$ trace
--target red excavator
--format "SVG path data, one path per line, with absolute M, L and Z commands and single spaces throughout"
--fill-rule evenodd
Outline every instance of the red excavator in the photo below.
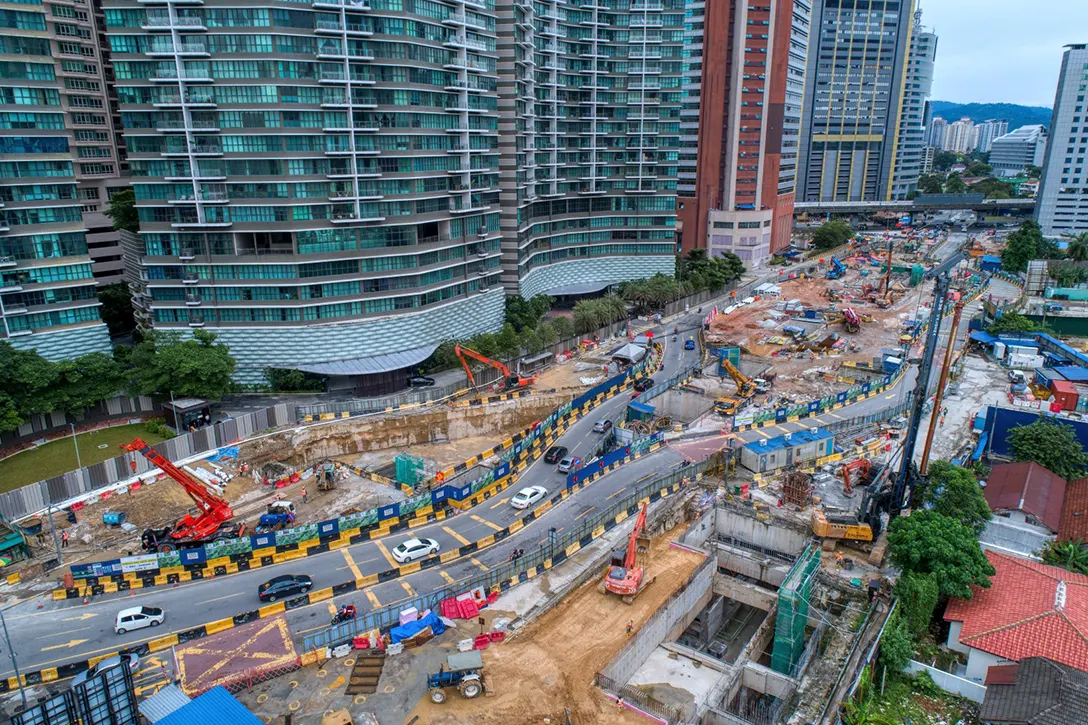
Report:
M 203 484 L 159 454 L 141 439 L 137 438 L 122 448 L 128 451 L 139 453 L 184 488 L 199 510 L 198 515 L 186 514 L 173 525 L 158 529 L 146 529 L 142 536 L 142 545 L 145 551 L 169 552 L 178 549 L 192 548 L 221 539 L 236 538 L 244 535 L 245 525 L 232 524 L 233 512 L 228 502 L 211 493 Z
M 843 493 L 849 495 L 852 491 L 852 476 L 857 475 L 862 482 L 868 477 L 871 471 L 871 462 L 867 459 L 862 458 L 850 462 L 842 466 L 840 470 L 843 478 Z
M 861 321 L 860 317 L 852 307 L 845 307 L 842 312 L 844 329 L 849 333 L 857 333 L 859 330 L 861 325 Z
M 617 551 L 607 572 L 597 589 L 602 593 L 609 592 L 621 596 L 624 604 L 631 604 L 639 593 L 653 583 L 654 579 L 646 580 L 644 568 L 636 565 L 640 548 L 645 552 L 649 552 L 650 538 L 642 536 L 645 526 L 648 504 L 644 504 L 629 538 L 626 550 L 620 559 Z
M 476 385 L 475 378 L 466 359 L 468 357 L 498 370 L 502 373 L 504 389 L 510 390 L 523 388 L 532 385 L 535 381 L 535 377 L 523 377 L 510 371 L 508 367 L 500 361 L 494 360 L 475 351 L 455 344 L 454 352 L 461 362 L 467 374 L 471 386 L 475 391 Z

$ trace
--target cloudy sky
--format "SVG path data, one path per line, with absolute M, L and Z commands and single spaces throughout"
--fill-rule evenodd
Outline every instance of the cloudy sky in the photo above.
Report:
M 1088 42 L 1088 0 L 920 0 L 923 24 L 935 30 L 939 37 L 932 99 L 956 102 L 1004 102 L 1052 107 L 1064 44 Z

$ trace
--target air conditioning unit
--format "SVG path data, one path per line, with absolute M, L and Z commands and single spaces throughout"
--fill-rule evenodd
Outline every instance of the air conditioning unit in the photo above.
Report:
M 790 441 L 792 437 L 792 435 L 791 433 L 787 433 L 783 436 L 786 441 Z
M 476 254 L 480 258 L 486 258 L 489 254 L 485 251 L 481 251 Z
M 482 230 L 478 232 L 477 236 L 481 238 L 484 238 L 488 236 L 489 232 L 485 230 Z
M 761 439 L 759 442 L 761 447 L 765 447 L 767 443 L 767 440 L 765 439 Z

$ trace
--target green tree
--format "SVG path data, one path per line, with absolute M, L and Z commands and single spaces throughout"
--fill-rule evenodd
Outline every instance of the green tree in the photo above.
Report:
M 934 460 L 929 467 L 922 502 L 936 512 L 957 520 L 973 529 L 977 535 L 982 533 L 987 523 L 992 517 L 992 513 L 974 474 L 971 470 L 953 464 L 945 460 Z
M 54 409 L 72 412 L 92 406 L 98 402 L 115 396 L 126 385 L 126 373 L 122 366 L 111 356 L 104 353 L 90 353 L 71 360 L 63 360 L 54 364 L 58 379 L 52 396 Z
M 993 171 L 993 167 L 985 162 L 979 161 L 972 161 L 967 167 L 964 174 L 969 177 L 981 177 L 990 176 Z
M 542 348 L 552 345 L 558 341 L 558 335 L 554 323 L 550 321 L 543 321 L 536 327 L 536 332 Z
M 111 219 L 112 225 L 115 230 L 123 230 L 135 233 L 139 232 L 139 221 L 138 212 L 136 207 L 134 190 L 130 188 L 115 193 L 110 197 L 107 210 L 103 213 Z
M 500 332 L 497 337 L 497 344 L 502 357 L 505 359 L 510 359 L 516 357 L 520 354 L 521 346 L 521 341 L 517 332 L 512 324 L 508 322 L 504 324 Z
M 843 245 L 854 236 L 854 231 L 850 225 L 843 221 L 839 220 L 834 220 L 823 223 L 813 234 L 813 243 L 816 248 L 821 249 L 831 249 Z
M 520 332 L 527 328 L 534 328 L 550 309 L 555 300 L 545 295 L 538 295 L 527 301 L 520 296 L 514 296 L 506 299 L 505 321 L 514 325 L 515 331 Z
M 133 331 L 136 327 L 131 300 L 132 296 L 126 283 L 116 283 L 100 287 L 97 291 L 97 296 L 102 305 L 100 312 L 102 319 L 109 328 L 110 335 L 114 337 L 127 334 Z
M 1034 220 L 1027 220 L 1021 223 L 1020 227 L 1007 238 L 1006 246 L 1001 255 L 1003 269 L 1012 272 L 1021 272 L 1026 271 L 1028 261 L 1041 259 L 1045 259 L 1051 256 L 1051 251 L 1047 242 L 1043 237 L 1041 229 Z
M 1081 539 L 1076 540 L 1056 541 L 1047 541 L 1042 552 L 1042 560 L 1047 564 L 1060 567 L 1075 573 L 1088 575 L 1088 550 Z
M 898 717 L 880 712 L 879 707 L 880 702 L 875 688 L 872 682 L 872 671 L 870 666 L 865 666 L 862 671 L 857 687 L 852 698 L 844 702 L 842 710 L 842 718 L 844 725 L 899 725 L 900 721 Z
M 541 352 L 544 347 L 536 330 L 530 329 L 525 329 L 520 335 L 520 341 L 521 347 L 527 355 L 535 355 Z
M 893 564 L 905 572 L 935 575 L 940 591 L 945 596 L 967 598 L 972 596 L 971 586 L 976 585 L 988 588 L 991 584 L 989 578 L 996 572 L 981 550 L 974 530 L 957 520 L 929 510 L 915 511 L 906 517 L 898 517 L 889 525 L 888 536 L 889 550 Z
M 885 629 L 880 641 L 880 661 L 887 671 L 893 674 L 902 673 L 906 668 L 914 652 L 914 639 L 903 618 L 898 611 L 892 616 Z
M 900 575 L 895 584 L 893 592 L 898 602 L 906 626 L 915 637 L 920 636 L 928 629 L 939 598 L 940 591 L 936 577 L 931 573 L 906 572 Z
M 268 367 L 264 369 L 263 374 L 271 389 L 277 392 L 316 392 L 323 391 L 325 387 L 323 377 L 294 369 L 285 369 Z
M 937 151 L 934 156 L 934 161 L 933 168 L 938 171 L 947 171 L 953 165 L 960 161 L 960 156 L 954 153 L 945 151 Z
M 15 430 L 31 416 L 50 412 L 55 409 L 56 400 L 53 391 L 59 378 L 56 366 L 34 351 L 18 349 L 5 341 L 0 341 L 0 431 Z
M 918 187 L 919 191 L 925 194 L 937 194 L 942 193 L 943 187 L 941 179 L 937 175 L 929 174 L 919 176 Z
M 943 188 L 944 193 L 951 194 L 961 194 L 966 193 L 967 187 L 958 173 L 952 173 L 945 180 Z
M 1052 262 L 1048 264 L 1047 272 L 1049 277 L 1055 280 L 1059 287 L 1072 287 L 1080 283 L 1088 280 L 1088 269 L 1071 262 L 1057 263 Z
M 1043 418 L 1029 425 L 1014 427 L 1008 434 L 1009 447 L 1015 461 L 1034 461 L 1063 478 L 1068 480 L 1082 478 L 1088 468 L 1088 460 L 1072 426 Z
M 1010 184 L 991 177 L 982 180 L 971 185 L 970 190 L 973 192 L 985 194 L 986 198 L 999 199 L 1008 199 L 1013 197 L 1014 187 Z
M 1033 165 L 1028 165 L 1025 170 L 1026 175 L 1030 178 L 1037 178 L 1041 177 L 1042 173 L 1042 169 L 1040 167 Z
M 1041 331 L 1043 327 L 1025 316 L 1014 312 L 1004 312 L 996 321 L 986 329 L 992 335 L 996 335 L 1004 333 L 1023 333 Z
M 557 334 L 557 341 L 563 341 L 572 338 L 575 334 L 573 323 L 568 316 L 560 315 L 549 321 Z
M 1068 245 L 1066 251 L 1067 256 L 1072 260 L 1076 262 L 1081 262 L 1088 261 L 1088 232 L 1081 232 L 1074 235 L 1069 235 Z
M 135 392 L 147 395 L 191 397 L 213 400 L 220 399 L 230 392 L 233 386 L 231 377 L 237 365 L 226 345 L 215 342 L 217 336 L 204 330 L 196 329 L 191 339 L 183 339 L 174 333 L 152 333 L 132 351 L 130 361 L 132 368 L 128 377 Z

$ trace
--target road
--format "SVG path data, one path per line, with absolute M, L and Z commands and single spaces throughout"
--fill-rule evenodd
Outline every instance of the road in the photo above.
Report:
M 96 597 L 92 603 L 82 606 L 79 600 L 45 601 L 40 611 L 32 600 L 6 610 L 5 615 L 21 670 L 32 671 L 111 652 L 260 607 L 256 587 L 275 574 L 309 574 L 317 590 L 397 567 L 389 552 L 406 539 L 421 536 L 436 539 L 444 552 L 485 537 L 525 515 L 509 506 L 509 498 L 524 486 L 539 485 L 546 487 L 550 496 L 562 489 L 566 478 L 540 459 L 523 472 L 515 485 L 498 496 L 452 518 L 381 539 L 279 565 L 210 580 L 188 582 L 175 588 L 164 587 Z M 395 603 L 470 576 L 507 560 L 513 548 L 534 549 L 547 540 L 548 529 L 555 526 L 560 534 L 577 525 L 580 520 L 610 507 L 636 482 L 658 475 L 685 460 L 667 448 L 628 464 L 579 491 L 520 532 L 466 560 L 461 560 L 320 603 L 288 612 L 287 619 L 296 635 L 327 626 L 332 610 L 349 601 L 363 611 Z M 588 456 L 602 437 L 591 429 L 599 418 L 619 419 L 630 398 L 627 393 L 609 399 L 573 425 L 557 442 L 574 455 Z M 168 613 L 165 626 L 118 635 L 112 630 L 116 612 L 136 605 L 160 607 Z M 655 375 L 660 381 L 698 362 L 699 350 L 687 351 L 669 339 L 665 349 L 664 370 Z M 697 328 L 700 318 L 691 314 L 668 327 Z M 0 676 L 14 674 L 7 666 Z

